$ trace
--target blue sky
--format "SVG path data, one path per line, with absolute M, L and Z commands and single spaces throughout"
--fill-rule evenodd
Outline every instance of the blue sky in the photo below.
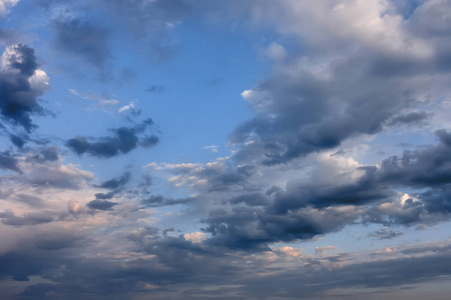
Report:
M 0 0 L 0 238 L 0 291 L 5 299 L 377 299 L 447 299 L 449 294 L 451 243 L 451 124 L 448 117 L 451 109 L 450 3 L 438 0 L 276 0 L 217 1 L 195 0 L 81 0 Z

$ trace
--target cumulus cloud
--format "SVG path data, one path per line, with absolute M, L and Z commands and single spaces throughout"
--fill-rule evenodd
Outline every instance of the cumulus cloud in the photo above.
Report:
M 403 109 L 420 105 L 422 95 L 433 93 L 438 97 L 450 90 L 444 86 L 437 87 L 432 78 L 450 72 L 443 51 L 446 35 L 435 35 L 437 40 L 431 41 L 432 37 L 422 36 L 411 28 L 418 26 L 416 17 L 412 17 L 406 26 L 403 22 L 403 18 L 394 11 L 390 1 L 370 1 L 366 3 L 353 1 L 326 1 L 314 4 L 303 1 L 286 1 L 276 4 L 270 1 L 262 1 L 259 18 L 253 19 L 257 23 L 272 24 L 279 32 L 300 40 L 304 50 L 286 54 L 287 59 L 275 61 L 272 76 L 242 94 L 256 113 L 254 118 L 238 126 L 231 135 L 230 142 L 239 144 L 236 159 L 243 162 L 252 158 L 269 165 L 280 164 L 310 153 L 334 148 L 351 138 L 361 135 L 373 135 L 382 131 L 387 121 L 393 125 L 416 125 L 428 116 L 427 112 L 411 112 L 399 114 Z M 430 1 L 414 11 L 413 15 L 423 15 L 425 7 L 445 5 Z M 270 49 L 281 49 L 274 44 Z M 438 18 L 444 22 L 447 18 Z M 335 28 L 342 28 L 338 33 Z
M 20 44 L 7 47 L 0 59 L 0 64 L 1 68 L 0 73 L 0 111 L 3 119 L 14 125 L 19 125 L 29 132 L 38 125 L 32 123 L 31 114 L 45 114 L 46 112 L 38 102 L 38 97 L 42 95 L 49 87 L 49 79 L 43 70 L 38 69 L 38 63 L 33 49 L 25 45 Z

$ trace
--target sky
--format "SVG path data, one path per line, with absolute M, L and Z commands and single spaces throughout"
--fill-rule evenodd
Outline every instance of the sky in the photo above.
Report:
M 449 299 L 451 270 L 451 1 L 444 0 L 85 0 L 0 0 L 0 294 L 2 299 L 394 299 Z

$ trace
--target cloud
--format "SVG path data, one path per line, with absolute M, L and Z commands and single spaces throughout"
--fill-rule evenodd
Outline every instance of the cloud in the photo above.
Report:
M 119 113 L 124 112 L 130 110 L 134 111 L 135 109 L 135 104 L 134 102 L 130 102 L 130 104 L 122 107 L 118 110 Z
M 426 120 L 430 117 L 430 114 L 426 112 L 411 112 L 411 113 L 400 115 L 395 117 L 391 120 L 388 123 L 389 126 L 410 125 L 415 125 L 419 126 L 424 125 L 426 124 Z
M 437 145 L 421 147 L 413 151 L 406 150 L 401 157 L 393 156 L 385 159 L 375 166 L 362 166 L 357 163 L 351 163 L 340 156 L 321 155 L 340 164 L 321 161 L 319 167 L 323 167 L 329 172 L 325 175 L 318 171 L 312 172 L 312 177 L 301 180 L 289 180 L 285 188 L 264 185 L 261 176 L 262 170 L 266 170 L 267 166 L 254 166 L 248 169 L 252 171 L 242 173 L 221 161 L 211 162 L 207 164 L 166 164 L 149 166 L 169 173 L 169 181 L 176 186 L 184 186 L 192 188 L 196 193 L 194 197 L 195 202 L 209 201 L 210 206 L 207 217 L 202 220 L 205 225 L 203 231 L 213 236 L 204 242 L 212 245 L 240 249 L 264 250 L 272 243 L 311 239 L 315 237 L 340 230 L 346 225 L 358 223 L 376 223 L 388 226 L 404 225 L 433 224 L 450 218 L 451 207 L 450 200 L 451 190 L 450 161 L 451 133 L 445 130 L 438 130 L 436 134 L 438 141 Z M 286 167 L 281 166 L 279 170 L 272 166 L 273 180 L 282 174 L 286 175 Z M 413 193 L 398 193 L 399 189 L 413 189 Z M 400 234 L 393 231 L 386 231 L 385 236 L 396 236 Z M 344 168 L 344 174 L 335 168 Z M 336 180 L 337 176 L 342 177 L 341 181 Z M 259 192 L 266 189 L 267 193 Z M 383 232 L 378 234 L 382 238 Z
M 33 151 L 29 152 L 27 157 L 26 160 L 30 162 L 41 163 L 50 162 L 54 162 L 60 159 L 59 154 L 59 150 L 58 148 L 53 146 L 48 146 L 50 147 L 43 147 L 36 150 L 38 151 Z
M 64 164 L 62 159 L 58 156 L 56 148 L 48 147 L 40 150 L 37 154 L 33 153 L 20 160 L 20 167 L 23 173 L 22 175 L 11 176 L 10 180 L 24 183 L 32 186 L 49 187 L 49 188 L 53 187 L 65 189 L 75 189 L 79 188 L 94 178 L 94 175 L 90 172 L 82 170 L 76 165 L 70 164 Z
M 168 206 L 180 204 L 185 204 L 193 200 L 188 198 L 182 199 L 174 199 L 165 197 L 161 195 L 150 195 L 152 196 L 143 199 L 139 202 L 145 207 L 155 207 Z
M 214 145 L 210 145 L 212 146 L 206 146 L 202 148 L 205 149 L 209 150 L 213 153 L 217 153 L 218 151 L 218 146 Z
M 25 214 L 21 217 L 15 216 L 14 212 L 6 212 L 4 213 L 0 213 L 0 217 L 2 220 L 3 224 L 13 226 L 30 226 L 42 224 L 49 223 L 54 221 L 54 213 L 50 212 L 32 213 Z
M 367 4 L 353 1 L 342 1 L 338 4 L 332 1 L 312 4 L 304 1 L 284 1 L 276 6 L 272 1 L 262 1 L 259 12 L 252 21 L 259 25 L 274 26 L 276 31 L 302 44 L 302 50 L 286 51 L 284 60 L 275 60 L 271 76 L 257 84 L 252 90 L 245 91 L 242 95 L 255 112 L 255 117 L 239 125 L 230 136 L 230 142 L 236 145 L 237 152 L 235 158 L 240 164 L 252 159 L 268 165 L 282 164 L 317 151 L 332 149 L 353 138 L 363 135 L 374 135 L 383 131 L 387 122 L 393 125 L 418 125 L 417 121 L 424 121 L 429 114 L 425 111 L 416 113 L 411 111 L 421 107 L 423 95 L 435 95 L 431 98 L 439 98 L 449 93 L 449 88 L 434 81 L 434 77 L 449 76 L 451 69 L 445 54 L 447 35 L 435 33 L 434 28 L 448 28 L 441 25 L 433 28 L 423 26 L 430 35 L 422 35 L 413 28 L 422 28 L 416 15 L 428 14 L 427 7 L 444 10 L 447 4 L 429 1 L 416 9 L 407 23 L 392 8 L 391 1 L 371 1 Z M 252 11 L 252 5 L 242 4 L 243 11 Z M 439 17 L 440 22 L 447 23 L 446 17 Z M 361 23 L 363 27 L 354 26 Z M 339 33 L 335 28 L 341 28 Z
M 45 206 L 45 201 L 42 199 L 38 197 L 30 195 L 24 194 L 16 194 L 14 200 L 25 204 L 31 207 L 41 207 Z
M 26 142 L 26 140 L 16 135 L 12 134 L 10 134 L 10 140 L 15 146 L 22 149 Z
M 3 119 L 14 125 L 19 125 L 29 132 L 38 126 L 32 123 L 31 116 L 33 114 L 45 115 L 47 112 L 38 104 L 37 99 L 49 88 L 49 79 L 44 71 L 38 69 L 38 64 L 35 55 L 34 50 L 25 45 L 20 44 L 7 47 L 1 58 L 0 67 L 1 65 L 0 76 L 0 111 Z
M 89 202 L 87 205 L 90 209 L 102 210 L 107 211 L 112 210 L 113 207 L 119 203 L 109 201 L 107 200 L 101 200 L 97 199 Z
M 166 87 L 159 85 L 153 85 L 151 86 L 147 89 L 146 90 L 147 92 L 154 93 L 164 93 L 166 91 Z
M 88 92 L 81 94 L 77 91 L 73 89 L 69 89 L 69 92 L 74 95 L 83 99 L 89 100 L 93 100 L 97 101 L 97 105 L 101 107 L 118 105 L 120 103 L 118 100 L 114 99 L 110 99 L 103 97 L 102 96 L 92 92 Z
M 126 185 L 129 181 L 131 176 L 131 173 L 129 172 L 125 172 L 124 174 L 119 177 L 108 180 L 100 184 L 98 187 L 103 188 L 114 190 L 120 188 L 121 188 Z
M 5 152 L 0 152 L 0 168 L 6 170 L 10 170 L 21 173 L 21 171 L 18 164 L 18 160 L 16 158 L 10 151 L 3 151 Z
M 0 44 L 3 45 L 9 45 L 18 43 L 21 36 L 20 37 L 20 33 L 15 30 L 11 29 L 3 28 L 1 29 L 0 30 Z M 0 12 L 0 16 L 1 18 L 1 14 Z
M 112 136 L 107 136 L 99 138 L 89 138 L 81 136 L 77 136 L 67 141 L 66 146 L 75 153 L 81 156 L 86 153 L 92 156 L 100 158 L 109 158 L 130 152 L 139 146 L 146 147 L 151 147 L 156 145 L 159 141 L 158 137 L 153 135 L 149 137 L 150 136 L 139 137 L 139 135 L 145 132 L 145 130 L 153 124 L 153 120 L 149 119 L 133 127 L 123 127 L 112 129 L 110 129 Z
M 108 200 L 113 198 L 116 194 L 118 192 L 118 188 L 126 184 L 130 177 L 130 173 L 126 173 L 120 178 L 116 178 L 102 183 L 99 187 L 111 189 L 115 189 L 115 191 L 107 193 L 96 193 L 95 196 L 96 199 L 91 201 L 86 204 L 87 207 L 91 209 L 108 211 L 113 210 L 114 205 L 118 205 L 118 203 L 114 202 Z
M 392 230 L 389 228 L 385 227 L 381 229 L 376 231 L 369 234 L 369 236 L 378 239 L 392 239 L 403 234 L 402 232 Z
M 438 124 L 435 109 L 449 93 L 449 64 L 447 2 L 434 0 L 419 2 L 367 0 L 317 1 L 271 0 L 222 2 L 166 0 L 138 1 L 82 1 L 80 6 L 93 7 L 95 14 L 112 10 L 122 25 L 132 27 L 158 44 L 151 51 L 162 51 L 173 46 L 166 33 L 195 7 L 214 19 L 216 6 L 225 15 L 224 5 L 247 18 L 244 26 L 235 15 L 232 25 L 271 29 L 270 40 L 283 41 L 286 48 L 275 42 L 265 52 L 272 64 L 270 75 L 242 94 L 254 113 L 254 117 L 235 128 L 230 137 L 231 156 L 204 163 L 151 163 L 146 166 L 154 179 L 152 187 L 150 177 L 141 185 L 133 186 L 131 170 L 93 186 L 94 175 L 77 165 L 64 163 L 61 150 L 53 146 L 28 147 L 29 136 L 6 132 L 19 155 L 9 150 L 0 153 L 0 168 L 19 173 L 1 177 L 6 186 L 1 191 L 0 292 L 10 296 L 12 287 L 19 289 L 18 298 L 83 298 L 102 297 L 169 299 L 359 298 L 366 299 L 390 296 L 426 298 L 447 298 L 446 280 L 451 274 L 451 245 L 448 241 L 425 244 L 395 244 L 401 227 L 434 225 L 451 219 L 451 131 L 444 129 L 435 131 L 437 143 L 423 146 L 377 159 L 372 155 L 377 133 L 386 154 L 393 150 L 384 144 L 386 140 L 395 140 L 412 126 L 429 124 L 421 128 L 421 139 L 429 142 L 426 133 Z M 56 41 L 65 53 L 78 56 L 97 68 L 103 69 L 111 59 L 107 45 L 113 28 L 103 31 L 90 22 L 76 18 L 55 20 Z M 152 120 L 138 124 L 110 129 L 109 134 L 100 137 L 78 136 L 66 141 L 66 147 L 77 154 L 110 159 L 138 148 L 157 145 L 159 138 L 148 133 Z M 382 223 L 384 228 L 362 236 L 385 247 L 357 252 L 343 252 L 336 246 L 301 249 L 304 242 L 339 231 L 348 226 L 363 226 Z M 22 78 L 30 90 L 44 91 L 48 79 L 38 65 L 14 57 L 3 64 L 11 75 L 0 77 L 5 82 Z M 71 89 L 71 94 L 107 105 L 115 104 L 109 98 L 84 94 Z M 166 194 L 159 176 L 166 176 L 169 183 L 182 189 Z M 425 283 L 434 283 L 434 295 L 421 296 Z M 46 0 L 48 4 L 56 5 L 70 2 Z M 120 109 L 131 112 L 134 106 L 130 104 Z M 333 237 L 320 243 L 328 246 Z M 207 146 L 207 150 L 216 150 L 217 146 Z M 178 197 L 179 192 L 191 195 Z M 100 45 L 95 49 L 97 35 Z
M 19 1 L 20 0 L 0 0 L 0 17 L 4 17 L 5 15 L 9 13 L 10 9 L 16 5 Z
M 201 232 L 195 232 L 191 233 L 187 233 L 183 235 L 186 240 L 195 243 L 199 243 L 201 242 L 207 238 L 205 234 Z
M 53 21 L 52 27 L 55 32 L 55 44 L 57 48 L 74 55 L 103 72 L 107 61 L 111 60 L 112 56 L 107 45 L 108 31 L 92 24 L 91 22 L 78 19 L 64 18 L 60 18 Z
M 152 1 L 140 0 L 126 3 L 119 0 L 109 1 L 104 0 L 100 1 L 113 13 L 114 18 L 121 20 L 123 25 L 127 27 L 132 36 L 145 42 L 147 46 L 146 49 L 146 55 L 158 61 L 163 61 L 168 59 L 175 55 L 179 50 L 180 46 L 177 40 L 171 37 L 170 32 L 174 25 L 188 17 L 192 12 L 193 3 L 191 1 L 177 0 L 160 0 Z

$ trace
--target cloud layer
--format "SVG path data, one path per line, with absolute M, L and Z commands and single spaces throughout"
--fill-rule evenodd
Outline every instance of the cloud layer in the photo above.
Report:
M 451 65 L 451 3 L 438 0 L 341 0 L 307 1 L 301 0 L 197 1 L 185 0 L 87 1 L 43 0 L 30 3 L 0 0 L 0 16 L 6 28 L 0 30 L 0 44 L 6 45 L 0 60 L 0 238 L 0 293 L 7 299 L 378 299 L 382 297 L 402 299 L 448 299 L 451 247 L 448 236 L 451 212 L 451 125 L 449 121 Z M 229 95 L 230 89 L 249 106 L 249 113 L 232 115 L 219 102 Z M 117 105 L 114 110 L 83 109 L 83 100 L 95 100 L 100 107 Z M 265 71 L 245 72 L 243 61 L 252 60 Z M 29 17 L 22 27 L 15 20 L 21 13 Z M 194 125 L 203 113 L 207 121 L 202 128 Z M 225 127 L 232 132 L 226 137 L 218 137 Z M 136 149 L 153 147 L 151 154 Z M 185 137 L 177 132 L 196 132 Z

